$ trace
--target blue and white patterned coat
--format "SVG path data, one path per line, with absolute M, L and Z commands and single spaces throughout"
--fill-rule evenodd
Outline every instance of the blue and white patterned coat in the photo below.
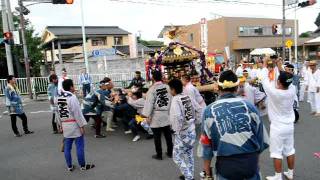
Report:
M 228 156 L 261 152 L 268 148 L 268 144 L 269 139 L 263 123 L 260 119 L 258 110 L 250 103 L 242 99 L 237 97 L 233 94 L 226 94 L 206 108 L 203 118 L 203 134 L 201 138 L 202 150 L 199 155 L 205 159 L 211 160 L 214 155 L 219 156 Z
M 58 104 L 54 103 L 56 98 L 58 97 L 58 88 L 57 84 L 52 83 L 51 82 L 48 86 L 47 90 L 48 98 L 50 102 L 50 110 L 51 108 L 52 112 L 56 112 L 57 110 L 57 105 Z
M 105 96 L 105 90 L 103 90 L 99 89 L 99 90 L 91 92 L 84 98 L 83 103 L 83 110 L 82 110 L 84 115 L 98 115 L 100 116 L 107 106 L 109 108 L 114 108 L 111 101 L 108 100 L 108 97 Z
M 7 105 L 10 114 L 22 114 L 24 113 L 23 108 L 21 97 L 17 88 L 9 84 L 8 84 L 6 88 L 5 89 L 6 103 L 6 107 Z

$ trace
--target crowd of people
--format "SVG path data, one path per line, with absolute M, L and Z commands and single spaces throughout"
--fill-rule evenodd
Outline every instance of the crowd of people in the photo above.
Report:
M 317 70 L 317 61 L 306 61 L 302 69 L 297 72 L 297 68 L 289 63 L 284 63 L 281 58 L 273 56 L 262 59 L 255 65 L 248 65 L 240 64 L 234 72 L 227 67 L 220 73 L 216 84 L 220 98 L 208 105 L 193 82 L 192 77 L 187 73 L 179 78 L 164 81 L 162 72 L 158 71 L 152 72 L 152 85 L 147 88 L 144 80 L 141 76 L 141 72 L 136 72 L 136 76 L 126 89 L 117 89 L 110 78 L 106 77 L 99 82 L 99 88 L 93 91 L 92 78 L 83 70 L 78 80 L 83 93 L 77 93 L 75 84 L 67 75 L 65 69 L 60 78 L 53 72 L 49 77 L 48 95 L 52 114 L 52 128 L 54 134 L 63 133 L 63 150 L 65 157 L 68 171 L 73 171 L 75 167 L 71 160 L 71 147 L 75 141 L 78 160 L 81 170 L 91 169 L 95 165 L 86 163 L 84 155 L 84 128 L 92 118 L 95 122 L 91 125 L 95 130 L 94 138 L 106 138 L 104 131 L 111 133 L 122 126 L 125 134 L 133 134 L 132 142 L 141 139 L 141 134 L 145 135 L 147 139 L 154 139 L 155 153 L 152 158 L 156 160 L 163 160 L 162 139 L 163 133 L 166 143 L 166 150 L 165 155 L 173 160 L 181 172 L 179 179 L 195 180 L 194 163 L 194 150 L 197 145 L 197 155 L 203 159 L 203 172 L 200 173 L 202 178 L 208 180 L 212 179 L 225 180 L 257 180 L 261 179 L 259 159 L 260 154 L 268 148 L 274 163 L 275 175 L 266 177 L 269 180 L 281 180 L 285 178 L 292 180 L 294 176 L 295 153 L 294 140 L 294 125 L 299 119 L 299 101 L 303 101 L 306 91 L 312 115 L 320 116 L 320 70 Z M 13 76 L 8 76 L 8 85 L 5 91 L 7 103 L 11 118 L 12 129 L 16 137 L 21 136 L 16 126 L 16 116 L 21 117 L 25 134 L 32 134 L 27 125 L 27 117 L 23 111 L 21 99 Z M 270 132 L 268 133 L 262 120 L 262 115 L 267 115 L 270 123 Z M 282 170 L 282 160 L 287 159 L 287 172 Z M 211 167 L 213 158 L 215 158 L 214 168 Z M 81 100 L 77 99 L 81 94 Z

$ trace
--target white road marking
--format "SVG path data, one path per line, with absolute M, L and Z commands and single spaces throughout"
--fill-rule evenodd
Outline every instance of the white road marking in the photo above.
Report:
M 53 112 L 50 110 L 46 110 L 48 111 L 39 111 L 30 112 L 28 113 L 32 114 L 44 113 Z

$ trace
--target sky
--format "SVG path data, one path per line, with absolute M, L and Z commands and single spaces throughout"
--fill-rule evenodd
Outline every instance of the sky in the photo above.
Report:
M 217 3 L 216 0 L 83 0 L 84 4 L 85 26 L 118 26 L 134 34 L 141 34 L 142 38 L 148 40 L 156 40 L 157 37 L 164 25 L 183 25 L 194 24 L 200 21 L 201 18 L 213 19 L 217 15 L 232 17 L 243 17 L 282 18 L 282 8 L 279 6 L 255 5 L 243 5 L 231 3 L 232 0 L 226 0 L 227 2 L 223 2 Z M 74 4 L 70 5 L 39 4 L 28 7 L 31 12 L 27 17 L 35 27 L 37 33 L 41 34 L 46 26 L 63 25 L 68 25 L 81 26 L 81 13 L 80 4 L 81 0 L 74 0 Z M 314 31 L 317 27 L 313 24 L 320 11 L 320 2 L 312 7 L 305 8 L 297 10 L 297 17 L 299 21 L 299 33 L 307 31 Z M 281 4 L 282 0 L 236 0 L 240 1 L 264 3 L 275 4 Z M 295 15 L 294 10 L 288 10 L 286 14 L 288 19 L 294 19 Z M 12 9 L 17 6 L 17 0 L 10 0 Z M 131 3 L 136 1 L 150 2 L 146 4 Z M 24 2 L 25 5 L 30 3 Z

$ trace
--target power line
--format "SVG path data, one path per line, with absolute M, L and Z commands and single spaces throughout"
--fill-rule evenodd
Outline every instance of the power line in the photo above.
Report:
M 256 5 L 262 6 L 260 5 L 266 6 L 281 7 L 281 5 L 279 4 L 274 4 L 259 2 L 240 1 L 238 0 L 178 0 L 172 1 L 174 0 L 110 0 L 108 1 L 127 3 L 141 4 L 148 5 L 152 5 L 169 6 L 173 6 L 176 4 L 180 4 L 177 6 L 181 6 L 181 3 L 193 4 L 197 4 L 199 3 L 203 4 L 220 3 L 226 3 L 230 4 L 230 3 L 234 4 L 243 5 Z
M 163 1 L 159 1 L 153 0 L 155 1 L 149 0 L 142 1 L 136 0 L 108 0 L 111 2 L 127 3 L 136 4 L 147 5 L 164 6 L 170 6 L 183 7 L 187 7 L 192 8 L 192 6 L 178 5 L 174 3 L 172 4 L 173 3 L 168 4 L 170 3 L 166 3 Z
M 274 4 L 259 2 L 242 1 L 236 0 L 212 0 L 210 1 L 208 0 L 208 2 L 214 2 L 229 3 L 234 3 L 242 5 L 257 5 L 272 6 L 278 6 L 278 7 L 282 5 L 278 4 Z

